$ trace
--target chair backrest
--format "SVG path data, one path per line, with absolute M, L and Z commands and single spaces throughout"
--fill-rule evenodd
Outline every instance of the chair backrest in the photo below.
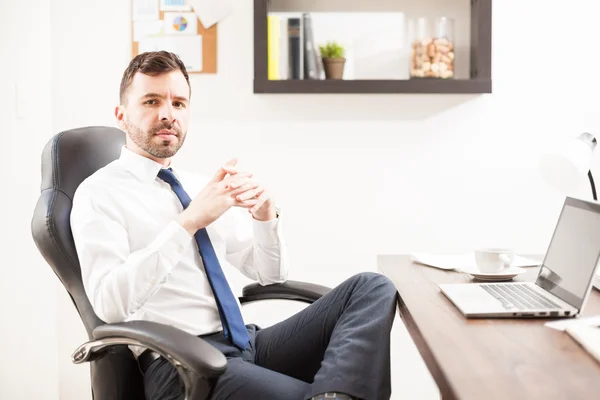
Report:
M 119 157 L 122 147 L 125 143 L 125 135 L 121 130 L 109 127 L 96 126 L 75 129 L 62 132 L 52 137 L 43 150 L 41 164 L 41 193 L 37 203 L 31 223 L 32 235 L 37 247 L 47 262 L 52 268 L 68 292 L 90 337 L 93 329 L 105 323 L 97 317 L 85 293 L 82 281 L 80 267 L 71 231 L 70 218 L 73 197 L 77 188 L 85 179 L 96 171 Z M 93 396 L 95 400 L 132 399 L 144 399 L 141 375 L 131 351 L 125 346 L 117 346 L 109 349 L 106 356 L 93 362 L 91 366 Z

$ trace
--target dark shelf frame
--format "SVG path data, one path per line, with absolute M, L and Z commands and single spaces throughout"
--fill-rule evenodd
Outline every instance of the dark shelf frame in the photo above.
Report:
M 492 0 L 471 0 L 470 75 L 470 79 L 420 79 L 396 80 L 268 80 L 267 19 L 269 0 L 254 0 L 254 93 L 346 93 L 416 93 L 475 94 L 492 92 L 491 68 L 492 30 Z

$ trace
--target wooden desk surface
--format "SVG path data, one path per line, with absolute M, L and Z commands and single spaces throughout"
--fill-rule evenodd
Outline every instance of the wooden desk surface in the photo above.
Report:
M 511 400 L 518 399 L 600 399 L 600 365 L 564 332 L 543 326 L 550 319 L 466 319 L 441 292 L 437 284 L 471 282 L 470 276 L 464 273 L 442 270 L 413 263 L 408 255 L 382 255 L 378 257 L 379 270 L 394 281 L 400 295 L 399 312 L 409 332 L 438 386 L 443 399 Z M 600 315 L 600 293 L 593 288 L 582 316 Z M 535 280 L 539 268 L 528 268 L 528 272 L 521 275 L 514 280 Z

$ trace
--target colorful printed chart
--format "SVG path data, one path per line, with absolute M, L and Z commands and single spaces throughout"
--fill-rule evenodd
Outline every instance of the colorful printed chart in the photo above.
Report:
M 176 16 L 173 21 L 173 26 L 175 30 L 176 31 L 181 32 L 185 31 L 188 25 L 188 23 L 187 19 L 182 16 Z

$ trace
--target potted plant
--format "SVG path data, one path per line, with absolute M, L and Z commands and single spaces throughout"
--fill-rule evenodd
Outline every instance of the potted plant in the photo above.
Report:
M 331 40 L 324 45 L 319 46 L 321 55 L 323 62 L 326 79 L 342 79 L 345 63 L 346 61 L 344 48 L 339 44 Z

